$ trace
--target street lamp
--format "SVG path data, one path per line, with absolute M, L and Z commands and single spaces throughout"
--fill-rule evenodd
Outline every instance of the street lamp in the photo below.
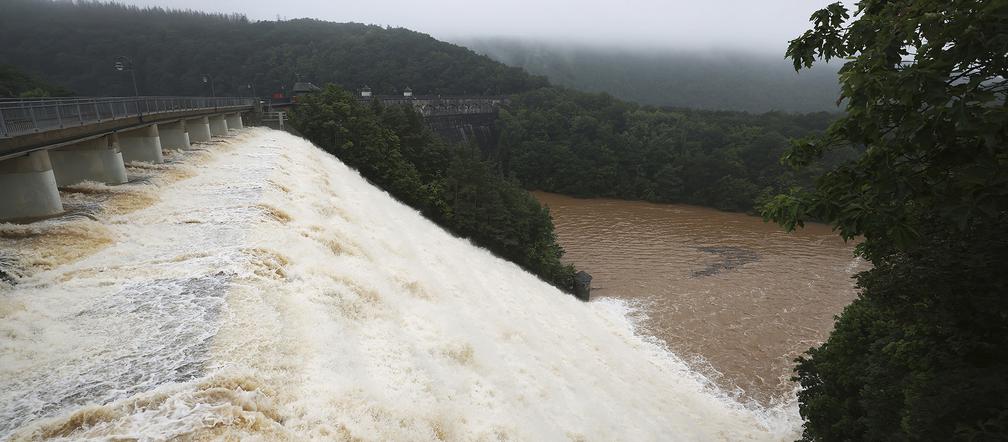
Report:
M 254 97 L 256 97 L 257 96 L 255 87 L 254 82 L 251 82 L 247 84 L 247 89 L 251 92 L 251 96 Z
M 210 84 L 211 96 L 215 98 L 214 78 L 207 74 L 203 74 L 202 77 L 202 82 L 205 84 Z
M 133 62 L 130 58 L 124 56 L 116 57 L 113 67 L 118 71 L 129 71 L 131 75 L 135 97 L 139 95 L 135 76 L 135 72 Z

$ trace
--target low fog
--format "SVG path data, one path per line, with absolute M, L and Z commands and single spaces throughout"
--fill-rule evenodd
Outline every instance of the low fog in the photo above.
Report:
M 469 0 L 389 0 L 320 2 L 316 0 L 220 0 L 213 2 L 202 0 L 124 0 L 126 4 L 244 14 L 253 20 L 270 20 L 308 17 L 340 22 L 355 22 L 407 28 L 426 33 L 443 40 L 460 41 L 475 38 L 501 38 L 639 49 L 728 50 L 782 54 L 788 42 L 807 28 L 810 14 L 831 0 L 776 0 L 765 2 L 746 0 L 710 0 L 701 2 L 680 0 L 628 0 L 620 2 L 592 0 L 513 0 L 506 2 L 476 2 Z

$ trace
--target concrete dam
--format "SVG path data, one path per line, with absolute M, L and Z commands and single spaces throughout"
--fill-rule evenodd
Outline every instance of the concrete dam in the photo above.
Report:
M 277 130 L 231 126 L 219 137 L 200 119 L 190 133 L 190 149 L 165 149 L 161 124 L 162 163 L 126 161 L 124 183 L 94 181 L 59 186 L 64 214 L 29 223 L 0 223 L 0 267 L 8 276 L 0 285 L 0 439 L 95 439 L 442 440 L 795 440 L 801 419 L 793 408 L 766 408 L 738 402 L 658 344 L 636 333 L 632 305 L 606 300 L 583 303 L 467 241 L 452 236 L 307 141 Z M 117 143 L 78 147 L 100 151 L 99 159 L 124 154 L 121 135 Z M 192 142 L 191 136 L 210 129 L 211 140 Z M 152 138 L 150 129 L 135 129 L 139 138 Z

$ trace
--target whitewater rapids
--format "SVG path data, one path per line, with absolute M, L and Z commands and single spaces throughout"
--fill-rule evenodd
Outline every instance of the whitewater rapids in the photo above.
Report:
M 12 283 L 0 282 L 0 439 L 215 439 L 308 440 L 794 440 L 800 421 L 793 406 L 768 409 L 738 403 L 716 389 L 674 355 L 635 333 L 626 306 L 613 302 L 582 303 L 486 251 L 450 235 L 305 140 L 283 132 L 254 128 L 202 147 L 206 150 L 174 155 L 164 167 L 132 165 L 130 184 L 113 187 L 85 183 L 63 193 L 71 215 L 27 225 L 0 224 L 0 268 Z

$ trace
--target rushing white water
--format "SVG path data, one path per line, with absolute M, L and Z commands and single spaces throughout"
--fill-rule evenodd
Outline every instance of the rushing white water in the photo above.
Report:
M 445 232 L 373 186 L 332 157 L 293 135 L 264 129 L 248 129 L 224 142 L 206 146 L 209 152 L 177 156 L 164 168 L 131 168 L 132 183 L 114 188 L 90 185 L 64 195 L 70 205 L 89 216 L 69 216 L 25 226 L 0 225 L 0 239 L 15 285 L 0 289 L 0 439 L 59 438 L 202 438 L 429 440 L 793 440 L 800 421 L 793 406 L 770 410 L 738 404 L 718 391 L 674 355 L 635 333 L 626 306 L 611 302 L 580 303 L 507 262 Z

